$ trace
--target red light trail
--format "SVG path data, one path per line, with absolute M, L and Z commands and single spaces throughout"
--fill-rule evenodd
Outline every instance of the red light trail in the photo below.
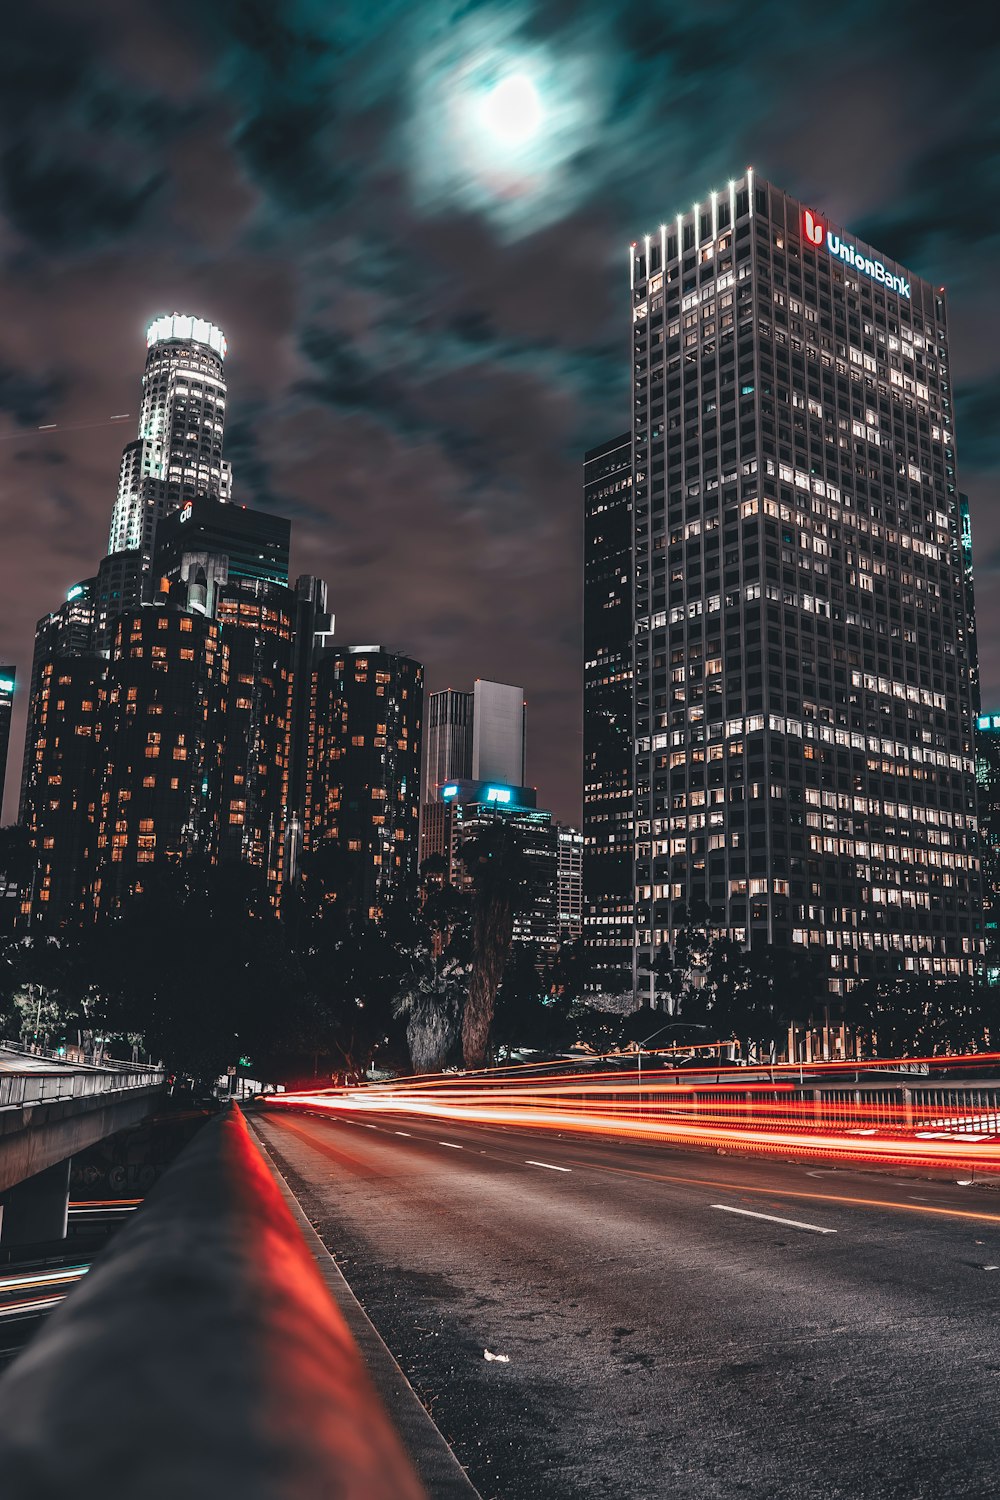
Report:
M 548 1131 L 763 1154 L 789 1154 L 816 1159 L 1000 1172 L 1000 1053 L 960 1057 L 821 1064 L 802 1069 L 797 1064 L 749 1067 L 621 1072 L 608 1069 L 568 1072 L 539 1076 L 539 1070 L 498 1069 L 467 1076 L 451 1074 L 404 1078 L 372 1085 L 268 1096 L 268 1105 L 307 1108 L 346 1118 L 372 1113 Z

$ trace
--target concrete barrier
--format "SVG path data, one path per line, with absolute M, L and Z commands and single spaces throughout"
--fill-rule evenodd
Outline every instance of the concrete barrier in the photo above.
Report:
M 422 1489 L 370 1381 L 357 1349 L 267 1168 L 236 1107 L 201 1131 L 71 1296 L 0 1379 L 0 1488 L 4 1500 L 55 1500 L 94 1495 L 109 1500 L 213 1500 L 229 1495 L 258 1500 L 420 1500 Z

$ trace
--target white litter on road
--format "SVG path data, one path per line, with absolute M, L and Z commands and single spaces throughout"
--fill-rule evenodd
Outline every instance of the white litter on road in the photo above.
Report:
M 496 1362 L 509 1363 L 510 1359 L 508 1355 L 502 1354 L 494 1353 L 489 1350 L 484 1348 L 484 1357 L 487 1362 Z

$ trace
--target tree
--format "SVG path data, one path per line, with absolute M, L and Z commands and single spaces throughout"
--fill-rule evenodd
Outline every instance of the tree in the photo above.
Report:
M 510 952 L 515 914 L 530 905 L 534 886 L 533 868 L 525 853 L 521 831 L 507 822 L 496 822 L 462 847 L 462 860 L 472 877 L 473 887 L 471 942 L 471 971 L 462 1029 L 463 1055 L 466 1068 L 475 1069 L 486 1065 L 497 993 Z

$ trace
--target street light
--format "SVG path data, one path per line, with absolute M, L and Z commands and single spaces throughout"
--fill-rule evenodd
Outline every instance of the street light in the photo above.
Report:
M 641 1097 L 641 1075 L 642 1049 L 647 1043 L 668 1030 L 681 1027 L 689 1029 L 706 1030 L 710 1029 L 707 1025 L 680 1021 L 675 1021 L 665 1025 L 637 1044 L 638 1056 L 638 1076 L 637 1080 Z

